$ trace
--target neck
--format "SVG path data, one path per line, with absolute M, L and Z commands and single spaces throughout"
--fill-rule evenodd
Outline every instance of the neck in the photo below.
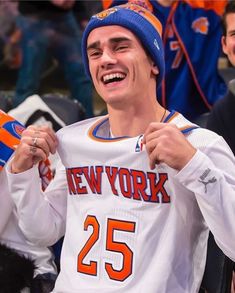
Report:
M 141 107 L 134 108 L 122 110 L 116 110 L 108 106 L 109 120 L 112 134 L 115 136 L 127 136 L 132 137 L 140 135 L 144 133 L 148 126 L 152 122 L 162 122 L 169 112 L 165 110 L 162 106 L 155 102 L 152 107 L 141 105 Z M 147 110 L 143 108 L 148 108 Z

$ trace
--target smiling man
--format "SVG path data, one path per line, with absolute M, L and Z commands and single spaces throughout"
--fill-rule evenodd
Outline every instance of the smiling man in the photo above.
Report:
M 180 113 L 167 111 L 157 102 L 156 92 L 164 73 L 164 61 L 160 22 L 150 12 L 139 6 L 132 4 L 117 6 L 93 16 L 85 29 L 82 45 L 84 65 L 98 92 L 107 105 L 108 115 L 87 120 L 66 127 L 55 134 L 46 127 L 30 127 L 23 132 L 21 141 L 9 166 L 7 174 L 14 201 L 18 209 L 22 230 L 29 239 L 38 243 L 51 245 L 65 233 L 61 259 L 61 270 L 53 292 L 59 293 L 126 292 L 130 293 L 143 292 L 153 293 L 160 292 L 195 293 L 199 290 L 205 266 L 209 229 L 213 233 L 218 244 L 229 257 L 235 259 L 234 245 L 235 241 L 234 221 L 235 201 L 235 176 L 234 159 L 231 151 L 223 139 L 215 134 L 188 121 Z M 54 153 L 57 148 L 62 164 L 57 168 L 55 178 L 43 194 L 38 187 L 37 162 L 47 157 L 50 152 Z

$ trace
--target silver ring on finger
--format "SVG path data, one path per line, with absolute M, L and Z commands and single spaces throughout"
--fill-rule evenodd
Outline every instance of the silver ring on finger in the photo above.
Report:
M 33 147 L 37 147 L 37 143 L 38 137 L 34 137 L 36 138 L 33 138 Z

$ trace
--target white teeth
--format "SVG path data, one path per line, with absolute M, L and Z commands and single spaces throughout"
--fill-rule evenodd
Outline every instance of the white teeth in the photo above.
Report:
M 125 78 L 125 75 L 121 73 L 115 73 L 111 74 L 108 74 L 104 76 L 103 77 L 103 81 L 106 82 L 115 78 Z

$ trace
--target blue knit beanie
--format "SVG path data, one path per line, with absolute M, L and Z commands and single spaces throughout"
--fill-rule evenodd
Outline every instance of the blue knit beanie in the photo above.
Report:
M 157 88 L 161 82 L 164 75 L 165 68 L 164 53 L 163 45 L 161 36 L 162 32 L 162 26 L 159 20 L 148 10 L 142 7 L 131 3 L 122 5 L 116 6 L 103 11 L 91 17 L 91 18 L 84 31 L 82 41 L 82 53 L 83 61 L 87 75 L 91 78 L 89 67 L 87 52 L 87 40 L 90 32 L 96 28 L 104 26 L 116 25 L 124 27 L 132 32 L 141 42 L 143 46 L 147 51 L 152 59 L 159 70 L 159 74 L 157 77 Z

